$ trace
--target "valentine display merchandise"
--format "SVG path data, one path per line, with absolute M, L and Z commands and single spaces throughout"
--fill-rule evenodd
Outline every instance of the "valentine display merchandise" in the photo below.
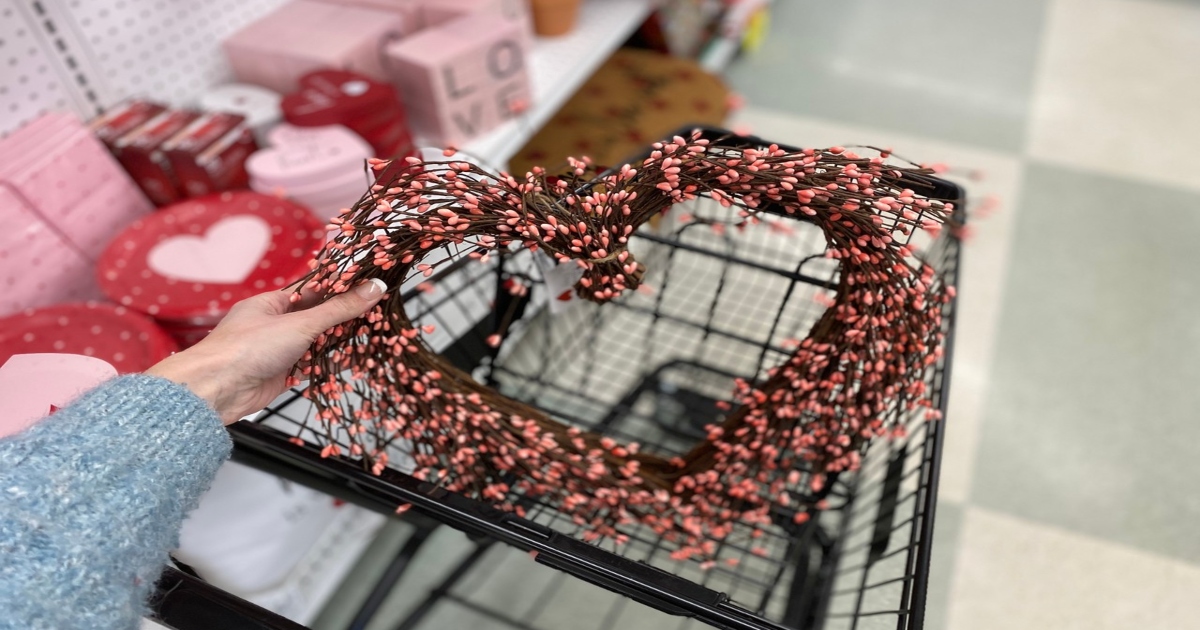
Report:
M 545 125 L 508 163 L 513 172 L 525 172 L 537 165 L 559 163 L 571 155 L 587 154 L 598 164 L 614 164 L 635 153 L 649 142 L 685 125 L 721 125 L 731 110 L 731 94 L 720 78 L 702 70 L 696 62 L 642 49 L 622 48 L 603 64 Z
M 372 156 L 371 147 L 357 135 L 342 126 L 300 127 L 285 124 L 277 127 L 268 134 L 268 146 L 253 154 L 246 164 L 250 177 L 250 188 L 261 193 L 288 197 L 310 209 L 320 221 L 327 221 L 341 210 L 356 202 L 364 186 L 370 184 L 365 169 L 367 159 Z
M 80 301 L 101 297 L 91 271 L 92 263 L 66 241 L 63 235 L 46 223 L 25 198 L 6 184 L 0 184 L 0 215 L 5 219 L 5 229 L 0 231 L 0 306 L 0 316 L 66 301 Z
M 104 147 L 75 116 L 64 114 L 46 114 L 0 140 L 0 216 L 6 225 L 0 236 L 0 316 L 26 309 L 68 301 L 83 301 L 100 296 L 89 269 L 109 240 L 125 226 L 146 214 L 153 208 Z
M 241 115 L 228 113 L 204 113 L 187 127 L 162 144 L 161 151 L 167 158 L 183 192 L 188 197 L 196 197 L 221 191 L 246 188 L 249 182 L 244 163 L 257 146 L 252 133 Z
M 166 110 L 142 125 L 124 135 L 113 143 L 114 153 L 120 162 L 151 201 L 160 206 L 172 203 L 184 197 L 178 180 L 162 148 L 163 144 L 200 117 L 200 113 L 186 110 Z
M 117 141 L 130 132 L 148 122 L 165 111 L 166 107 L 154 102 L 137 99 L 133 99 L 122 103 L 108 110 L 103 114 L 90 122 L 89 126 L 94 134 L 113 152 L 117 151 Z
M 394 12 L 308 0 L 291 0 L 273 12 L 233 34 L 223 42 L 223 49 L 238 81 L 259 85 L 283 94 L 296 90 L 303 75 L 319 69 L 332 68 L 348 70 L 380 80 L 387 79 L 379 52 L 382 43 L 405 34 L 404 19 Z
M 82 393 L 117 375 L 112 366 L 100 359 L 83 355 L 49 353 L 45 354 L 19 354 L 0 358 L 0 399 L 5 403 L 0 409 L 0 439 L 18 433 L 68 404 Z
M 150 317 L 126 307 L 95 301 L 89 301 L 29 310 L 0 319 L 0 363 L 17 354 L 62 353 L 98 358 L 109 364 L 120 374 L 137 373 L 146 370 L 178 349 L 177 345 Z
M 247 84 L 226 84 L 207 90 L 199 99 L 200 108 L 209 112 L 223 112 L 234 113 L 244 117 L 245 123 L 253 132 L 258 143 L 265 144 L 267 132 L 282 120 L 282 112 L 280 107 L 281 95 L 263 87 Z
M 114 235 L 130 223 L 150 211 L 152 207 L 102 144 L 79 119 L 71 114 L 47 114 L 0 140 L 0 181 L 32 212 L 70 247 L 86 258 L 95 259 Z
M 28 310 L 0 319 L 0 399 L 5 403 L 0 408 L 0 437 L 18 432 L 65 405 L 81 393 L 119 374 L 144 371 L 178 349 L 172 339 L 145 316 L 125 308 L 93 301 Z
M 582 0 L 528 0 L 532 11 L 533 22 L 538 35 L 552 37 L 564 35 L 572 31 L 578 18 L 579 10 Z
M 499 20 L 488 12 L 470 14 L 422 31 L 414 36 L 389 43 L 384 49 L 393 81 L 401 90 L 415 134 L 433 144 L 446 145 L 460 144 L 514 117 L 529 106 L 532 94 L 528 71 L 527 51 L 522 44 L 523 27 L 519 22 Z
M 307 208 L 273 196 L 244 191 L 222 193 L 180 202 L 132 224 L 111 243 L 98 262 L 97 273 L 101 289 L 114 302 L 150 315 L 184 346 L 195 343 L 216 325 L 234 303 L 261 292 L 286 287 L 308 269 L 308 258 L 324 239 L 324 229 Z
M 414 154 L 414 146 L 407 122 L 405 110 L 392 86 L 355 73 L 337 70 L 322 70 L 307 74 L 300 78 L 298 91 L 283 97 L 282 108 L 287 122 L 300 127 L 317 127 L 340 124 L 353 131 L 371 145 L 375 157 L 406 157 Z

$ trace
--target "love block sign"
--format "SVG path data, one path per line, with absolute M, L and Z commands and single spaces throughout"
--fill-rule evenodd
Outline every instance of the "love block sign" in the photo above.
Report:
M 532 96 L 528 70 L 528 40 L 520 22 L 499 20 L 489 13 L 473 13 L 424 30 L 410 38 L 394 41 L 386 46 L 385 51 L 393 81 L 399 88 L 409 112 L 411 124 L 416 134 L 436 144 L 449 145 L 458 144 L 475 137 L 517 115 L 527 107 Z

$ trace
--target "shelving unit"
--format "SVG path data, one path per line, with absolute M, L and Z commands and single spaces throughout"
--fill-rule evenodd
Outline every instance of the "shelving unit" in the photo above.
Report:
M 283 4 L 287 0 L 207 0 L 199 3 L 182 0 L 0 0 L 0 119 L 1 136 L 49 111 L 70 111 L 87 120 L 130 97 L 145 97 L 178 106 L 192 106 L 208 88 L 234 79 L 219 45 L 225 37 Z M 615 50 L 630 37 L 656 5 L 656 0 L 584 0 L 577 30 L 558 38 L 538 38 L 529 64 L 535 96 L 529 109 L 519 117 L 467 144 L 463 150 L 486 164 L 501 168 L 554 114 Z M 308 608 L 315 612 L 349 566 L 325 568 L 307 590 L 314 600 Z M 346 566 L 359 555 L 352 550 L 345 557 Z
M 1 0 L 0 9 L 4 14 L 0 51 L 9 53 L 12 61 L 4 66 L 0 105 L 9 104 L 0 114 L 0 135 L 49 110 L 73 110 L 85 119 L 129 97 L 146 96 L 178 105 L 192 104 L 207 88 L 233 78 L 219 47 L 221 39 L 280 5 L 282 0 L 231 0 L 182 6 L 180 2 L 131 2 L 120 0 L 71 0 L 45 3 L 26 0 Z M 530 65 L 535 98 L 526 113 L 468 143 L 463 150 L 491 166 L 502 167 L 533 136 L 595 70 L 628 38 L 654 8 L 656 0 L 587 0 L 582 7 L 577 30 L 558 38 L 537 38 Z M 114 37 L 121 32 L 134 34 L 130 38 Z

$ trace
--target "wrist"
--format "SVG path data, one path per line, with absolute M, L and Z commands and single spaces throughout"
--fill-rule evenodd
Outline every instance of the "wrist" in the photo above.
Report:
M 228 363 L 194 348 L 167 357 L 144 373 L 166 379 L 182 385 L 204 401 L 220 415 L 223 423 L 228 424 L 238 418 L 228 419 L 230 402 L 229 398 L 234 390 L 223 382 L 223 374 L 227 372 L 221 368 Z

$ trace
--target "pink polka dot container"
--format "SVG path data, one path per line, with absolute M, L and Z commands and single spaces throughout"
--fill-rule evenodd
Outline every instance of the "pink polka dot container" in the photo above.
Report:
M 94 301 L 83 303 L 64 304 L 38 309 L 31 309 L 0 319 L 0 366 L 15 354 L 55 353 L 74 354 L 94 357 L 109 362 L 120 374 L 144 371 L 179 348 L 177 343 L 149 317 L 126 307 Z
M 134 223 L 111 242 L 98 261 L 97 278 L 101 289 L 111 301 L 151 316 L 185 346 L 195 343 L 214 326 L 236 302 L 261 292 L 285 288 L 308 271 L 308 262 L 325 239 L 324 227 L 305 206 L 269 195 L 239 190 L 187 200 L 168 207 Z

